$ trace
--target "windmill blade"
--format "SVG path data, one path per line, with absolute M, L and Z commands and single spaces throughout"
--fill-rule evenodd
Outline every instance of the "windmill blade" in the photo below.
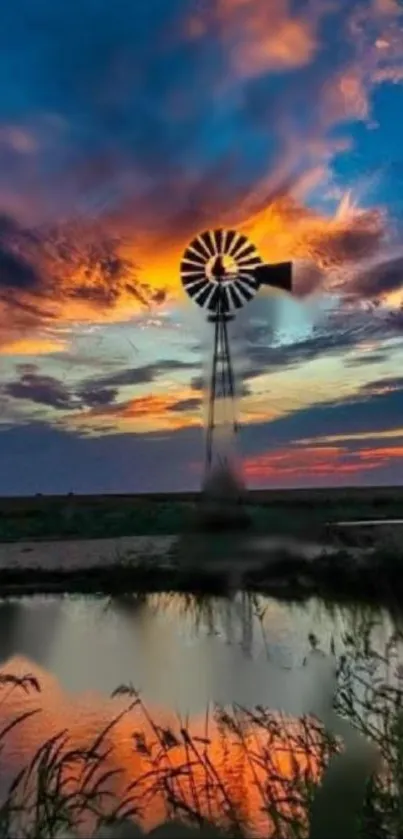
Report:
M 224 230 L 220 228 L 221 229 L 216 229 L 214 232 L 214 236 L 216 244 L 217 252 L 219 254 L 223 252 L 223 245 L 225 232 Z
M 218 255 L 220 252 L 220 248 L 219 248 L 217 239 L 216 232 L 215 230 L 211 230 L 207 232 L 209 237 L 210 243 L 210 248 L 212 251 L 213 255 Z
M 231 308 L 231 300 L 229 294 L 229 288 L 224 286 L 219 286 L 219 290 L 220 294 L 219 299 L 219 305 L 222 313 L 228 313 Z
M 184 255 L 184 259 L 196 259 L 200 264 L 204 264 L 206 260 L 206 252 L 201 242 L 196 238 L 192 242 L 185 251 Z
M 212 294 L 213 290 L 210 283 L 206 283 L 202 290 L 197 292 L 194 298 L 198 305 L 203 307 L 207 305 L 208 301 Z M 188 290 L 191 296 L 192 289 Z
M 181 273 L 189 273 L 194 272 L 192 273 L 200 272 L 204 273 L 204 265 L 199 263 L 194 262 L 187 259 L 183 260 L 180 267 Z
M 194 285 L 201 282 L 205 283 L 207 282 L 205 276 L 201 274 L 196 274 L 198 275 L 194 275 L 187 277 L 183 277 L 182 280 L 183 286 L 188 293 Z
M 208 301 L 207 308 L 211 311 L 215 313 L 217 312 L 221 294 L 219 293 L 221 292 L 220 287 L 217 285 L 213 287 L 211 296 Z
M 226 254 L 233 257 L 240 244 L 241 236 L 237 231 L 230 230 L 232 231 L 228 231 L 226 246 Z
M 209 233 L 209 231 L 204 231 L 203 233 L 199 234 L 195 241 L 197 243 L 197 247 L 203 252 L 204 256 L 204 261 L 210 259 L 214 254 L 214 249 L 212 248 Z
M 238 278 L 232 286 L 232 289 L 237 291 L 237 295 L 241 297 L 242 305 L 251 300 L 255 296 L 256 290 L 251 288 L 245 281 Z
M 273 265 L 263 264 L 254 269 L 253 273 L 260 285 L 275 287 L 284 291 L 291 292 L 292 290 L 292 262 L 285 262 Z
M 209 287 L 209 283 L 204 279 L 203 279 L 196 282 L 192 285 L 187 286 L 187 292 L 191 298 L 196 298 L 196 302 L 199 293 L 204 291 L 205 288 Z
M 198 236 L 198 241 L 204 249 L 206 254 L 209 259 L 216 254 L 216 245 L 214 237 L 212 231 L 208 230 Z
M 245 269 L 248 270 L 256 268 L 262 265 L 261 259 L 257 256 L 252 255 L 245 258 L 241 257 L 236 260 L 238 267 L 243 270 Z
M 240 242 L 238 247 L 234 253 L 234 257 L 238 263 L 242 261 L 249 260 L 256 254 L 256 250 L 254 245 L 250 244 L 247 239 L 243 236 L 244 240 Z
M 257 279 L 253 270 L 248 272 L 248 273 L 244 271 L 240 272 L 237 276 L 237 280 L 241 282 L 241 284 L 248 286 L 254 293 L 258 290 L 259 286 L 259 282 Z
M 242 287 L 237 287 L 236 285 L 232 285 L 227 288 L 227 292 L 230 301 L 230 305 L 234 306 L 237 310 L 243 307 L 248 298 L 243 297 L 241 292 L 243 291 Z M 251 293 L 250 297 L 254 296 Z
M 200 266 L 204 266 L 206 259 L 206 255 L 197 241 L 191 244 L 185 251 L 183 255 L 182 261 L 189 261 L 195 263 Z

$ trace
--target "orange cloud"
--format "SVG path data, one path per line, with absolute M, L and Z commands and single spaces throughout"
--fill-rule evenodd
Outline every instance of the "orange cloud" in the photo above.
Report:
M 257 456 L 246 458 L 244 462 L 244 470 L 247 478 L 258 483 L 299 477 L 298 479 L 321 477 L 332 477 L 339 475 L 352 475 L 375 469 L 394 459 L 403 457 L 403 446 L 363 449 L 351 452 L 347 448 L 340 446 L 318 446 L 294 447 L 280 449 Z
M 154 392 L 130 399 L 124 402 L 95 408 L 68 417 L 68 423 L 78 427 L 91 422 L 91 426 L 98 429 L 113 422 L 114 430 L 145 432 L 179 429 L 189 427 L 198 426 L 202 423 L 201 412 L 197 408 L 196 402 L 201 398 L 201 394 L 189 388 L 185 388 L 163 393 Z M 185 404 L 189 400 L 189 409 Z
M 332 123 L 349 119 L 355 119 L 364 121 L 369 118 L 370 111 L 369 92 L 361 71 L 359 67 L 352 67 L 343 70 L 333 78 L 324 86 L 324 93 L 323 97 L 324 105 L 324 118 L 329 120 Z
M 403 10 L 398 0 L 371 0 L 373 1 L 353 8 L 348 23 L 349 37 L 355 51 L 355 57 L 350 66 L 345 68 L 328 92 L 328 112 L 332 113 L 333 119 L 343 118 L 355 118 L 370 121 L 370 95 L 375 86 L 386 81 L 397 83 L 403 81 Z
M 234 52 L 233 63 L 236 70 L 242 75 L 248 76 L 258 74 L 265 70 L 276 70 L 293 69 L 309 63 L 316 52 L 318 45 L 311 26 L 305 21 L 298 19 L 277 18 L 274 22 L 266 19 L 262 14 L 262 18 L 257 17 L 244 31 L 245 40 Z
M 372 254 L 377 251 L 384 235 L 385 224 L 383 214 L 376 210 L 358 210 L 341 203 L 339 210 L 332 216 L 327 216 L 307 208 L 289 195 L 283 195 L 249 220 L 242 228 L 256 244 L 265 259 L 275 262 L 290 259 L 309 260 L 320 269 L 324 271 L 344 267 Z
M 37 337 L 29 338 L 21 338 L 7 341 L 6 345 L 0 348 L 0 353 L 3 355 L 17 356 L 24 355 L 31 355 L 33 356 L 46 355 L 51 353 L 64 352 L 68 350 L 69 344 L 63 341 Z
M 384 447 L 375 449 L 363 450 L 359 452 L 359 456 L 363 461 L 374 460 L 382 461 L 386 462 L 390 459 L 403 458 L 403 446 L 395 446 L 393 447 Z
M 117 307 L 121 318 L 128 317 L 162 301 L 165 296 L 162 282 L 156 290 L 138 276 L 138 266 L 132 257 L 125 253 L 121 237 L 113 234 L 102 225 L 87 222 L 66 224 L 55 228 L 27 229 L 8 219 L 2 218 L 0 233 L 0 327 L 0 346 L 9 354 L 27 347 L 31 343 L 43 349 L 48 343 L 50 352 L 62 344 L 58 339 L 45 339 L 39 334 L 46 324 L 49 328 L 55 323 L 72 324 L 79 321 L 104 323 L 114 319 Z
M 318 42 L 316 33 L 318 17 L 312 14 L 309 19 L 292 13 L 288 0 L 276 0 L 276 4 L 265 0 L 217 0 L 212 14 L 209 9 L 207 14 L 191 15 L 187 23 L 186 32 L 190 38 L 200 37 L 209 32 L 209 25 L 220 31 L 222 40 L 229 58 L 231 69 L 241 76 L 254 76 L 270 70 L 283 71 L 306 65 L 311 61 L 318 49 Z

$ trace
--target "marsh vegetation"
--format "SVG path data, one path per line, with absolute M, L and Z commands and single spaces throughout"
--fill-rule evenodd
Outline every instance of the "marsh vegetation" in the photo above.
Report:
M 393 628 L 385 639 L 382 653 L 374 642 L 377 619 L 368 612 L 360 619 L 359 632 L 344 635 L 342 653 L 333 637 L 325 650 L 312 633 L 306 641 L 306 667 L 312 662 L 330 676 L 319 713 L 293 717 L 269 708 L 210 705 L 197 725 L 190 717 L 166 716 L 149 706 L 132 684 L 122 685 L 113 692 L 114 713 L 94 737 L 79 737 L 67 726 L 50 734 L 7 784 L 1 783 L 0 835 L 6 837 L 43 837 L 66 836 L 68 832 L 80 836 L 113 835 L 113 825 L 126 819 L 148 833 L 162 822 L 176 820 L 197 828 L 213 825 L 231 838 L 252 836 L 300 839 L 308 835 L 314 839 L 345 835 L 351 837 L 401 837 L 403 829 L 403 673 L 400 630 Z M 39 726 L 42 712 L 42 682 L 33 672 L 14 673 L 4 667 L 0 674 L 0 711 L 6 707 L 18 709 L 2 723 L 0 734 L 0 765 L 7 759 L 8 742 L 31 721 Z

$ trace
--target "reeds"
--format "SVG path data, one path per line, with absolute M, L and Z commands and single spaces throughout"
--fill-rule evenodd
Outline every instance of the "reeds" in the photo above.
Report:
M 245 778 L 256 787 L 255 803 L 262 824 L 267 823 L 278 837 L 287 836 L 292 825 L 294 837 L 306 835 L 306 811 L 315 781 L 323 771 L 336 746 L 316 721 L 306 718 L 296 727 L 288 725 L 288 734 L 284 737 L 284 720 L 262 708 L 249 711 L 235 705 L 230 712 L 216 706 L 210 711 L 212 719 L 206 719 L 205 736 L 192 735 L 184 720 L 175 728 L 161 726 L 155 722 L 133 686 L 120 686 L 113 695 L 127 698 L 128 704 L 104 729 L 90 746 L 83 748 L 72 747 L 67 729 L 45 742 L 23 770 L 14 778 L 0 807 L 0 836 L 45 839 L 73 832 L 82 836 L 97 835 L 100 830 L 122 820 L 132 819 L 147 825 L 147 812 L 157 809 L 163 820 L 182 820 L 189 825 L 203 828 L 212 823 L 225 835 L 235 838 L 249 835 L 249 813 L 243 810 L 243 783 Z M 142 725 L 132 733 L 133 750 L 142 757 L 142 770 L 118 798 L 113 790 L 113 778 L 121 771 L 107 769 L 108 735 L 124 715 L 129 715 L 134 708 L 141 712 Z M 10 689 L 40 692 L 40 685 L 28 675 L 21 679 L 9 674 L 1 674 L 0 683 Z M 220 767 L 212 758 L 210 728 L 213 724 L 220 734 L 222 758 Z M 288 779 L 283 779 L 279 769 L 279 741 L 292 764 L 292 773 Z M 0 732 L 0 758 L 4 739 L 35 710 L 19 716 Z M 263 731 L 264 739 L 256 736 Z
M 261 707 L 249 710 L 236 705 L 227 710 L 216 706 L 209 708 L 202 734 L 193 733 L 187 719 L 161 725 L 155 720 L 133 685 L 122 685 L 114 693 L 120 709 L 91 744 L 76 748 L 67 729 L 49 738 L 13 780 L 0 803 L 0 838 L 48 839 L 58 836 L 112 836 L 122 822 L 138 823 L 138 830 L 149 828 L 149 814 L 158 812 L 160 821 L 181 822 L 207 832 L 213 828 L 230 837 L 271 836 L 281 839 L 331 839 L 337 813 L 349 821 L 348 838 L 387 839 L 403 835 L 403 675 L 397 657 L 398 635 L 391 635 L 382 656 L 371 647 L 372 624 L 367 621 L 356 638 L 345 638 L 346 650 L 339 659 L 335 703 L 339 716 L 349 721 L 358 733 L 375 744 L 382 760 L 376 776 L 365 764 L 358 779 L 355 746 L 349 762 L 348 745 L 343 756 L 343 742 L 310 715 L 295 721 Z M 138 773 L 126 779 L 124 768 L 109 768 L 110 736 L 124 717 L 134 721 L 131 740 Z M 19 677 L 4 672 L 0 674 L 0 689 L 6 699 L 14 690 L 35 696 L 40 711 L 41 685 L 32 673 Z M 20 713 L 0 731 L 0 761 L 9 736 L 36 710 Z M 309 813 L 313 822 L 309 834 Z M 213 731 L 216 745 L 212 751 Z M 317 649 L 315 638 L 310 643 Z M 349 771 L 354 764 L 354 777 Z

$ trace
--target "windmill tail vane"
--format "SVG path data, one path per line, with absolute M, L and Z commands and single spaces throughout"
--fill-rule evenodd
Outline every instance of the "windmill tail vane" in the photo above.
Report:
M 228 331 L 228 323 L 234 319 L 237 312 L 255 297 L 262 286 L 268 286 L 286 292 L 292 292 L 292 262 L 286 262 L 274 265 L 264 263 L 255 247 L 246 236 L 234 230 L 215 229 L 205 231 L 194 238 L 185 249 L 180 266 L 181 280 L 185 291 L 192 300 L 206 312 L 208 321 L 214 325 L 213 357 L 209 388 L 209 401 L 205 459 L 205 482 L 212 467 L 214 451 L 214 438 L 218 423 L 216 404 L 218 399 L 231 404 L 233 419 L 232 426 L 235 435 L 238 429 L 235 413 L 235 386 Z
M 272 265 L 268 264 L 263 264 L 255 269 L 255 274 L 260 286 L 271 286 L 283 291 L 291 293 L 292 289 L 292 262 L 284 262 Z

